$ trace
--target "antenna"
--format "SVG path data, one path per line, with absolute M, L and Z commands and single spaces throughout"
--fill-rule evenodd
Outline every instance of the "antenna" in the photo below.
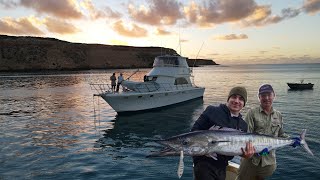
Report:
M 179 39 L 180 53 L 179 52 L 180 56 L 182 56 L 181 51 L 181 45 L 180 32 L 180 24 L 179 27 Z

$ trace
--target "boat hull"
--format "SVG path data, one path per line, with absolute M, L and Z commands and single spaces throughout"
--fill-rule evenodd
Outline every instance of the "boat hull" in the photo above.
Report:
M 180 103 L 198 98 L 203 97 L 204 92 L 205 88 L 196 87 L 198 88 L 193 88 L 181 90 L 171 91 L 163 91 L 143 93 L 137 93 L 135 92 L 131 93 L 115 94 L 109 93 L 99 94 L 115 111 L 119 113 L 140 111 L 152 109 L 164 107 L 171 105 Z
M 312 89 L 313 89 L 314 84 L 309 83 L 305 84 L 307 83 L 304 84 L 298 83 L 287 83 L 287 85 L 288 85 L 290 89 L 297 90 Z

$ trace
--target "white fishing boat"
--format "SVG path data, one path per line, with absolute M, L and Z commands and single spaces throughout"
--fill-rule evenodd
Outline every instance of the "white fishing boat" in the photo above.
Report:
M 132 112 L 158 108 L 184 102 L 190 100 L 203 97 L 205 88 L 196 86 L 192 81 L 192 70 L 188 65 L 185 57 L 183 57 L 176 55 L 167 55 L 163 56 L 157 56 L 154 61 L 152 70 L 148 73 L 146 75 L 143 82 L 137 82 L 126 80 L 121 83 L 124 89 L 123 91 L 116 93 L 112 91 L 110 84 L 90 84 L 92 89 L 99 93 L 94 95 L 102 97 L 117 113 Z

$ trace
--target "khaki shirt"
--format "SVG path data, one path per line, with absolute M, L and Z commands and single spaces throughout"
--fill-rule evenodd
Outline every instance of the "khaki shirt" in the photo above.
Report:
M 283 119 L 281 113 L 272 108 L 272 109 L 270 114 L 266 114 L 260 106 L 249 110 L 245 118 L 246 123 L 247 121 L 248 127 L 248 132 L 253 133 L 268 135 L 270 135 L 276 137 L 283 137 L 285 138 L 290 137 L 284 133 L 283 128 Z M 252 163 L 255 165 L 259 165 L 261 162 L 261 166 L 264 167 L 264 166 L 276 164 L 276 157 L 275 150 L 271 150 L 269 154 L 260 156 L 259 157 L 256 153 L 252 158 Z

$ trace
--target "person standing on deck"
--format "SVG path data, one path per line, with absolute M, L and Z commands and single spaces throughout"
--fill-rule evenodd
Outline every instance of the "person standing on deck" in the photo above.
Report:
M 110 77 L 112 90 L 113 94 L 115 92 L 116 84 L 116 77 L 114 72 L 113 75 Z
M 117 85 L 116 92 L 119 92 L 119 88 L 123 80 L 124 80 L 123 75 L 121 72 L 119 76 L 118 75 L 118 80 Z
M 282 116 L 280 112 L 274 109 L 272 105 L 275 97 L 275 93 L 272 86 L 269 84 L 263 84 L 259 89 L 258 95 L 260 102 L 260 106 L 249 110 L 246 115 L 245 120 L 248 125 L 248 132 L 260 134 L 269 135 L 276 137 L 281 137 L 288 138 L 289 136 L 284 133 L 283 126 L 283 120 Z M 262 180 L 269 177 L 273 174 L 277 167 L 275 150 L 271 150 L 268 155 L 261 155 L 255 154 L 252 158 L 246 159 L 242 159 L 238 173 L 237 180 Z
M 200 116 L 194 124 L 191 131 L 204 130 L 228 130 L 232 129 L 246 132 L 248 127 L 246 122 L 242 118 L 240 112 L 245 105 L 247 101 L 247 90 L 243 87 L 235 87 L 230 90 L 227 100 L 227 104 L 221 104 L 218 106 L 208 106 L 204 112 Z M 225 180 L 226 176 L 226 169 L 229 160 L 231 160 L 234 156 L 229 156 L 213 154 L 209 156 L 193 156 L 194 170 L 194 180 Z M 242 149 L 243 154 L 242 157 L 246 158 L 250 158 L 255 152 L 254 148 L 250 142 L 248 142 L 245 149 Z

